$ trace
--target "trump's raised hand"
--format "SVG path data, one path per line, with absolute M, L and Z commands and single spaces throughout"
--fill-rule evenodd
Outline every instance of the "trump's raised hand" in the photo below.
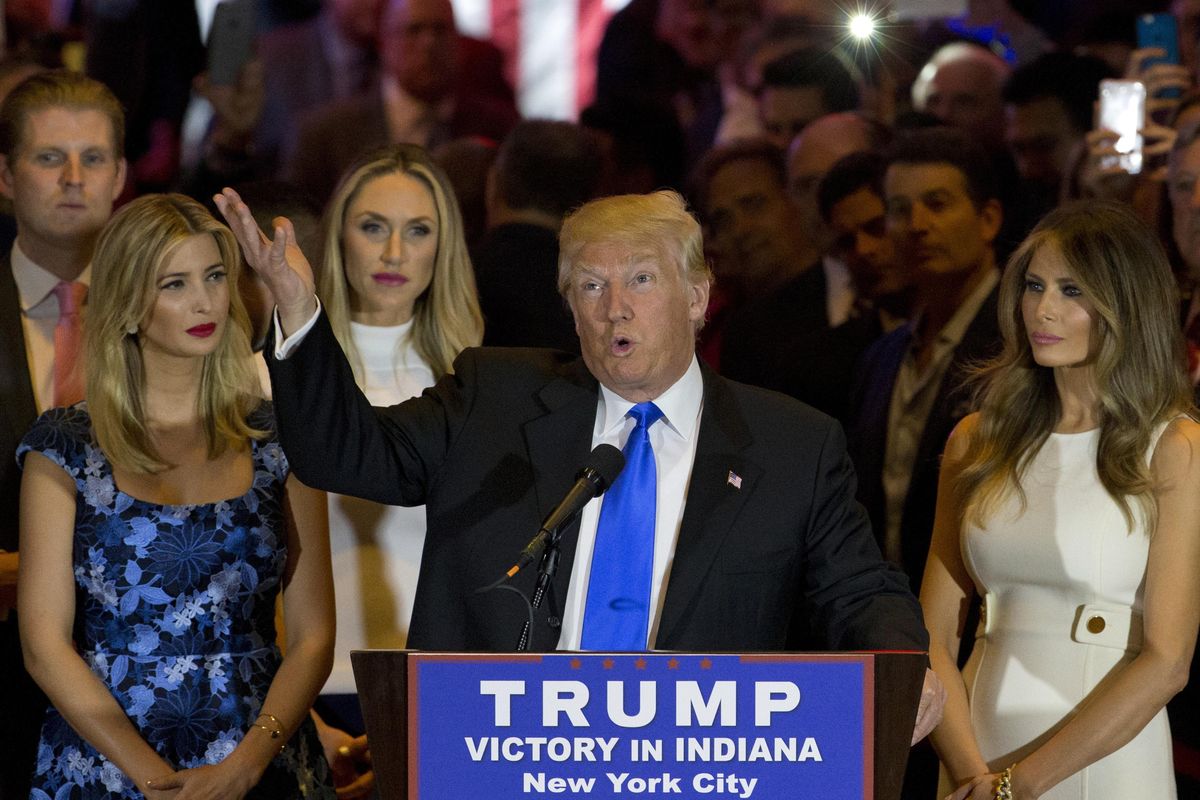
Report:
M 286 217 L 276 217 L 273 221 L 273 238 L 268 238 L 259 227 L 248 207 L 233 188 L 224 188 L 221 193 L 214 196 L 214 201 L 238 241 L 247 262 L 263 280 L 275 299 L 284 337 L 290 335 L 311 318 L 317 309 L 312 268 L 297 244 L 294 228 Z

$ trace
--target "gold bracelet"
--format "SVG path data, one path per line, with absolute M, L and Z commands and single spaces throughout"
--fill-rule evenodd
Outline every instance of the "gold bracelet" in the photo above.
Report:
M 252 726 L 266 731 L 272 740 L 277 740 L 283 735 L 283 727 L 278 718 L 266 712 L 258 714 Z M 259 720 L 265 717 L 272 723 L 273 727 L 260 724 Z M 287 746 L 286 742 L 279 746 L 279 752 L 283 752 Z
M 254 726 L 268 732 L 272 739 L 277 739 L 283 734 L 283 727 L 276 716 L 266 713 L 260 713 L 255 719 Z M 274 727 L 270 728 L 264 725 L 259 724 L 258 720 L 262 719 L 264 716 L 272 723 Z
M 994 789 L 993 800 L 1013 800 L 1014 796 L 1011 783 L 1012 773 L 1015 763 L 1001 772 L 995 783 Z

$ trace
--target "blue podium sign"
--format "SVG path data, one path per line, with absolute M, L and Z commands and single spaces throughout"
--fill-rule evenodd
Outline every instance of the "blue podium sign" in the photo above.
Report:
M 869 654 L 759 655 L 635 654 L 538 654 L 493 656 L 411 653 L 408 662 L 408 797 L 412 800 L 459 800 L 470 797 L 507 798 L 621 798 L 658 796 L 773 799 L 869 800 L 873 795 L 873 656 Z

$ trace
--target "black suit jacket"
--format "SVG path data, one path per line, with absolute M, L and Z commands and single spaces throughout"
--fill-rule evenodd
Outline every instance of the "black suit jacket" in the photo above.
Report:
M 0 549 L 18 550 L 20 472 L 15 459 L 15 450 L 37 415 L 26 354 L 19 299 L 10 264 L 11 242 L 0 253 Z M 0 798 L 28 796 L 41 717 L 47 703 L 44 696 L 24 671 L 15 612 L 4 622 L 0 622 L 0 789 Z
M 826 298 L 827 283 L 823 267 L 818 261 L 768 295 L 751 300 L 731 313 L 723 331 L 720 368 L 723 375 L 737 381 L 782 391 L 781 377 L 789 372 L 796 353 L 805 350 L 807 342 L 830 331 Z
M 900 534 L 903 566 L 915 591 L 919 590 L 932 533 L 941 457 L 950 432 L 971 410 L 967 367 L 997 354 L 1001 343 L 997 317 L 998 288 L 988 295 L 954 352 L 950 366 L 944 376 L 920 439 L 904 507 Z M 869 513 L 874 530 L 881 541 L 886 532 L 886 498 L 883 485 L 883 472 L 888 431 L 888 410 L 901 363 L 912 341 L 912 325 L 906 324 L 876 342 L 864 354 L 858 368 L 859 379 L 852 393 L 849 450 L 860 477 L 858 497 Z
M 578 353 L 580 348 L 572 317 L 557 287 L 557 278 L 559 247 L 556 231 L 539 225 L 510 223 L 491 229 L 474 256 L 481 309 L 485 317 L 484 346 L 548 347 Z
M 661 0 L 634 0 L 610 18 L 596 54 L 596 101 L 622 112 L 634 113 L 646 106 L 671 109 L 681 125 L 684 138 L 685 172 L 698 162 L 712 146 L 724 109 L 720 85 L 713 70 L 690 67 L 676 50 L 656 36 L 655 27 Z M 676 111 L 682 104 L 690 108 L 686 120 Z
M 785 393 L 832 416 L 844 425 L 849 425 L 851 392 L 856 378 L 856 365 L 869 346 L 883 335 L 878 313 L 869 309 L 863 316 L 853 317 L 840 325 L 817 333 L 794 344 L 778 376 L 766 387 Z
M 311 486 L 392 504 L 426 504 L 428 529 L 409 637 L 410 646 L 424 650 L 513 650 L 527 612 L 521 600 L 507 592 L 474 593 L 503 574 L 568 487 L 590 451 L 599 386 L 579 359 L 553 351 L 525 349 L 469 349 L 456 361 L 455 371 L 422 396 L 387 409 L 372 409 L 361 394 L 323 314 L 293 356 L 283 361 L 269 359 L 280 438 L 297 476 Z M 854 501 L 854 476 L 837 423 L 784 396 L 732 383 L 706 371 L 704 407 L 692 475 L 659 626 L 657 648 L 689 650 L 780 650 L 812 628 L 826 647 L 924 649 L 927 641 L 918 607 L 901 574 L 881 560 L 862 509 Z M 564 531 L 562 563 L 548 600 L 535 619 L 533 647 L 552 650 L 558 639 L 557 617 L 570 580 L 578 523 Z M 534 577 L 529 569 L 516 577 L 517 587 L 528 592 Z

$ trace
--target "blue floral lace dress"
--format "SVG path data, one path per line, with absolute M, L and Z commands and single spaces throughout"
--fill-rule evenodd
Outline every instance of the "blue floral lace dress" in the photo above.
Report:
M 80 655 L 109 689 L 142 735 L 170 763 L 181 769 L 218 763 L 234 749 L 257 715 L 282 658 L 275 642 L 274 608 L 287 555 L 282 500 L 289 465 L 275 437 L 253 443 L 254 484 L 244 496 L 208 505 L 164 506 L 135 499 L 116 488 L 110 464 L 95 444 L 86 405 L 49 410 L 38 419 L 17 450 L 18 461 L 34 450 L 62 467 L 74 480 L 78 491 L 73 556 L 76 599 L 75 642 Z M 85 742 L 52 706 L 43 722 L 31 797 L 35 800 L 81 800 L 85 798 L 142 798 L 126 775 Z M 272 762 L 251 798 L 333 797 L 328 769 L 310 719 Z M 270 406 L 264 404 L 248 420 L 254 428 L 274 431 Z

